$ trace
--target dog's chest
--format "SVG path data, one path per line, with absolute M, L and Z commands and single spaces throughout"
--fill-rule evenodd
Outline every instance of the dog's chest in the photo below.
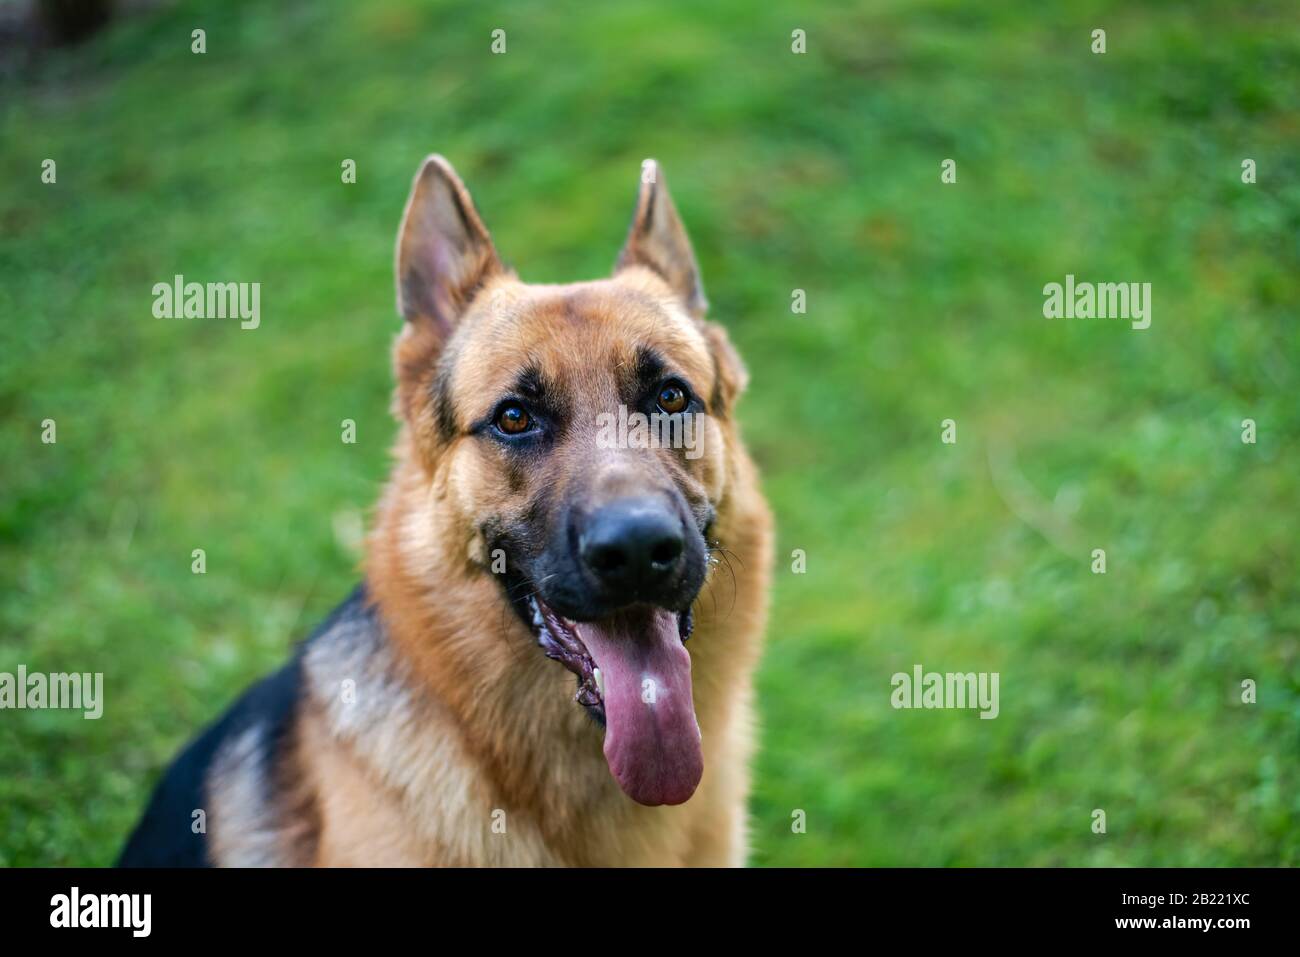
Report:
M 528 715 L 504 740 L 504 753 L 489 753 L 434 696 L 415 690 L 373 613 L 344 615 L 314 638 L 302 661 L 310 703 L 302 717 L 299 745 L 301 761 L 320 806 L 317 863 L 413 866 L 667 865 L 685 863 L 702 800 L 680 808 L 645 808 L 633 803 L 618 791 L 601 754 L 599 731 L 566 699 L 569 676 L 538 656 L 536 673 L 520 676 L 518 691 L 509 692 L 513 714 Z

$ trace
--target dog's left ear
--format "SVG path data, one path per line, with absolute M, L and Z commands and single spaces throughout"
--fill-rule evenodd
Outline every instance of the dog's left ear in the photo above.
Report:
M 414 180 L 398 236 L 396 259 L 397 298 L 399 311 L 412 326 L 429 326 L 437 337 L 445 341 L 472 298 L 487 279 L 504 270 L 487 230 L 475 209 L 469 193 L 450 163 L 439 154 L 427 156 Z
M 700 279 L 698 266 L 688 237 L 671 198 L 658 163 L 650 158 L 643 162 L 640 188 L 635 214 L 623 249 L 616 263 L 615 272 L 637 265 L 649 268 L 665 280 L 681 300 L 690 314 L 696 318 L 702 318 L 707 310 L 707 303 Z

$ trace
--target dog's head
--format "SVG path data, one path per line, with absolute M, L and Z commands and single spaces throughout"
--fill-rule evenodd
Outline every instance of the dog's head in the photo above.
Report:
M 711 567 L 713 520 L 726 499 L 734 435 L 730 413 L 746 375 L 723 330 L 704 320 L 706 304 L 691 246 L 656 163 L 645 161 L 633 223 L 611 278 L 558 286 L 525 285 L 503 266 L 464 185 L 445 159 L 432 155 L 416 175 L 397 242 L 398 304 L 407 322 L 396 348 L 397 405 L 439 503 L 434 520 L 446 523 L 445 534 L 461 535 L 475 573 L 498 578 L 501 595 L 547 654 L 578 674 L 578 700 L 605 728 L 605 755 L 625 793 L 645 804 L 678 804 L 692 795 L 703 770 L 686 643 L 692 627 L 692 607 Z

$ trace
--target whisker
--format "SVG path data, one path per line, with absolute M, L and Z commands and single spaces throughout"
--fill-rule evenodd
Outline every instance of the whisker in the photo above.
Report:
M 739 563 L 744 567 L 742 560 L 719 542 L 708 543 L 707 552 L 718 555 L 718 559 L 712 559 L 715 565 L 719 563 L 724 564 L 731 578 L 732 590 L 732 597 L 731 604 L 727 613 L 728 618 L 734 609 L 737 598 L 737 585 L 734 570 L 731 564 L 731 557 L 734 556 Z M 711 580 L 710 585 L 711 594 L 713 590 Z M 715 598 L 715 614 L 716 612 L 716 596 Z

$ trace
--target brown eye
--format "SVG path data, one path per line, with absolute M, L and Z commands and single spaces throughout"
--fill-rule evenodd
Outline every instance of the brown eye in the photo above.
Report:
M 527 411 L 519 403 L 510 403 L 505 405 L 499 410 L 496 420 L 497 428 L 504 433 L 513 435 L 522 433 L 529 428 L 531 421 Z
M 685 390 L 677 381 L 669 381 L 662 386 L 657 398 L 658 408 L 663 412 L 669 414 L 676 414 L 685 410 L 688 404 L 688 398 Z

